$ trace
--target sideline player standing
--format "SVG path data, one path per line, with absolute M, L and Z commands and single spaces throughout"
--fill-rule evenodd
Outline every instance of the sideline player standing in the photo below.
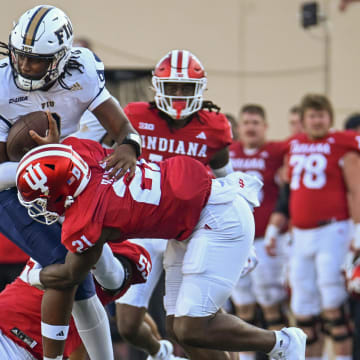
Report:
M 164 56 L 158 63 L 155 68 L 152 81 L 155 94 L 155 101 L 150 103 L 140 102 L 128 104 L 123 110 L 142 138 L 142 157 L 148 161 L 160 161 L 174 156 L 185 155 L 194 158 L 211 167 L 216 176 L 225 176 L 233 171 L 229 159 L 228 146 L 231 142 L 231 130 L 229 122 L 223 114 L 219 113 L 219 108 L 210 101 L 203 101 L 203 93 L 206 89 L 207 81 L 206 74 L 200 61 L 191 53 L 185 50 L 173 50 Z M 145 247 L 151 254 L 153 266 L 149 279 L 146 283 L 132 288 L 126 295 L 118 300 L 116 308 L 119 332 L 126 340 L 150 354 L 149 359 L 173 359 L 171 344 L 165 340 L 159 342 L 145 322 L 144 318 L 151 296 L 163 270 L 163 258 L 167 242 L 161 239 L 140 239 L 134 241 Z M 194 349 L 185 346 L 187 354 L 192 358 L 198 359 L 202 356 L 207 356 L 207 351 L 203 349 Z M 172 313 L 167 312 L 167 316 L 173 317 Z
M 349 193 L 354 205 L 352 216 L 356 228 L 360 227 L 360 190 L 358 181 L 360 174 L 359 149 L 360 137 L 354 132 L 330 131 L 333 121 L 333 110 L 330 101 L 323 95 L 311 94 L 304 97 L 301 104 L 301 117 L 305 133 L 297 136 L 290 141 L 288 149 L 288 164 L 291 195 L 290 200 L 290 216 L 293 227 L 293 242 L 290 260 L 290 283 L 292 290 L 291 306 L 298 324 L 308 334 L 307 359 L 318 359 L 322 357 L 323 344 L 320 331 L 320 321 L 325 332 L 333 340 L 336 359 L 351 360 L 351 332 L 346 310 L 347 295 L 341 270 L 351 239 L 347 193 Z
M 284 161 L 285 145 L 281 142 L 266 142 L 266 136 L 267 124 L 265 112 L 262 106 L 255 104 L 248 104 L 243 106 L 240 112 L 239 131 L 240 142 L 234 142 L 230 148 L 230 154 L 234 170 L 244 172 L 256 176 L 264 183 L 260 198 L 261 205 L 254 209 L 255 227 L 255 240 L 254 244 L 259 262 L 253 272 L 240 279 L 232 295 L 237 315 L 242 319 L 250 323 L 254 323 L 257 302 L 261 306 L 268 329 L 280 329 L 286 325 L 287 321 L 282 308 L 282 303 L 286 297 L 283 278 L 284 270 L 284 261 L 283 256 L 269 257 L 265 251 L 264 238 L 266 226 L 277 198 L 279 189 L 276 180 L 277 174 Z M 255 354 L 241 354 L 241 358 L 248 359 L 255 359 Z
M 73 34 L 72 24 L 67 16 L 56 7 L 39 5 L 24 13 L 11 31 L 8 44 L 1 44 L 7 58 L 0 60 L 0 174 L 2 189 L 15 185 L 15 173 L 17 164 L 9 162 L 6 152 L 6 142 L 9 129 L 20 116 L 38 110 L 49 110 L 57 121 L 61 132 L 61 137 L 65 137 L 77 130 L 80 118 L 86 109 L 91 110 L 118 144 L 114 152 L 106 161 L 106 169 L 113 169 L 110 175 L 116 175 L 118 179 L 129 169 L 134 172 L 137 157 L 141 150 L 140 139 L 117 103 L 105 88 L 104 67 L 100 59 L 87 49 L 79 48 L 72 48 Z M 56 223 L 50 228 L 31 221 L 19 204 L 15 189 L 0 192 L 0 232 L 16 244 L 43 265 L 48 265 L 50 261 L 61 261 L 65 253 L 64 248 L 60 246 L 60 227 Z M 110 337 L 105 341 L 103 336 L 108 333 L 105 312 L 99 306 L 97 310 L 89 313 L 103 316 L 95 319 L 98 326 L 91 325 L 91 331 L 81 333 L 83 340 L 89 350 L 91 346 L 95 353 L 106 346 L 109 353 L 108 357 L 112 359 Z M 54 342 L 56 337 L 48 333 L 45 343 Z M 45 326 L 50 319 L 43 318 L 45 332 L 51 328 Z M 98 305 L 91 298 L 87 306 Z M 44 298 L 55 293 L 51 290 L 46 292 Z M 89 330 L 88 324 L 83 324 L 83 330 Z M 41 142 L 34 132 L 33 137 Z M 97 332 L 105 334 L 97 336 Z M 91 316 L 84 320 L 91 320 Z

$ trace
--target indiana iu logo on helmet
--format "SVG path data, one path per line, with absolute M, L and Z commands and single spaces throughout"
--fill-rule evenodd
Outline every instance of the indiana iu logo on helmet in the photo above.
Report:
M 26 172 L 23 177 L 32 190 L 36 191 L 40 189 L 43 194 L 47 195 L 49 190 L 48 186 L 45 185 L 47 181 L 47 177 L 40 167 L 40 163 L 37 163 L 34 167 L 31 163 L 26 169 Z

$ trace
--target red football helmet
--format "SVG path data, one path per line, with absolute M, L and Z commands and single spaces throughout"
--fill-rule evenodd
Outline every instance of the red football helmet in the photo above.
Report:
M 18 196 L 20 203 L 28 209 L 29 216 L 38 221 L 49 225 L 58 220 L 59 216 L 63 215 L 66 208 L 72 204 L 74 200 L 86 187 L 90 179 L 91 173 L 87 163 L 69 146 L 58 144 L 38 146 L 26 154 L 22 159 L 19 164 L 16 175 L 16 182 L 18 190 Z
M 155 102 L 158 108 L 174 119 L 183 119 L 200 110 L 202 106 L 203 98 L 203 93 L 206 88 L 207 82 L 206 74 L 202 65 L 198 59 L 193 54 L 186 50 L 172 50 L 160 60 L 153 71 L 152 83 L 155 91 Z M 174 95 L 174 93 L 170 93 L 167 89 L 168 84 L 177 84 L 189 84 L 192 88 L 189 94 Z

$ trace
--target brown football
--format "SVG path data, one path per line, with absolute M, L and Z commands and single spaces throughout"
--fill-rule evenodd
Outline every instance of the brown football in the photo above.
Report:
M 11 161 L 19 161 L 23 156 L 27 152 L 38 145 L 31 137 L 29 133 L 30 130 L 33 130 L 41 136 L 45 137 L 48 130 L 48 119 L 46 113 L 42 111 L 36 111 L 22 116 L 14 123 L 9 132 L 7 141 L 6 146 L 8 156 Z

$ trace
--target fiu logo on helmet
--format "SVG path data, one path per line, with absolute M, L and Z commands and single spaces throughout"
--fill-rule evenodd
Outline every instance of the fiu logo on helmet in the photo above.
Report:
M 23 176 L 25 180 L 31 189 L 35 191 L 40 190 L 43 194 L 47 195 L 49 189 L 47 185 L 46 187 L 47 177 L 40 167 L 40 163 L 38 163 L 34 166 L 30 165 L 26 168 L 26 172 L 24 176 Z
M 63 40 L 64 38 L 64 31 L 67 39 L 69 39 L 73 33 L 73 31 L 71 23 L 68 20 L 68 22 L 61 27 L 61 28 L 54 32 L 57 37 L 59 42 L 59 45 L 61 45 L 65 42 Z

